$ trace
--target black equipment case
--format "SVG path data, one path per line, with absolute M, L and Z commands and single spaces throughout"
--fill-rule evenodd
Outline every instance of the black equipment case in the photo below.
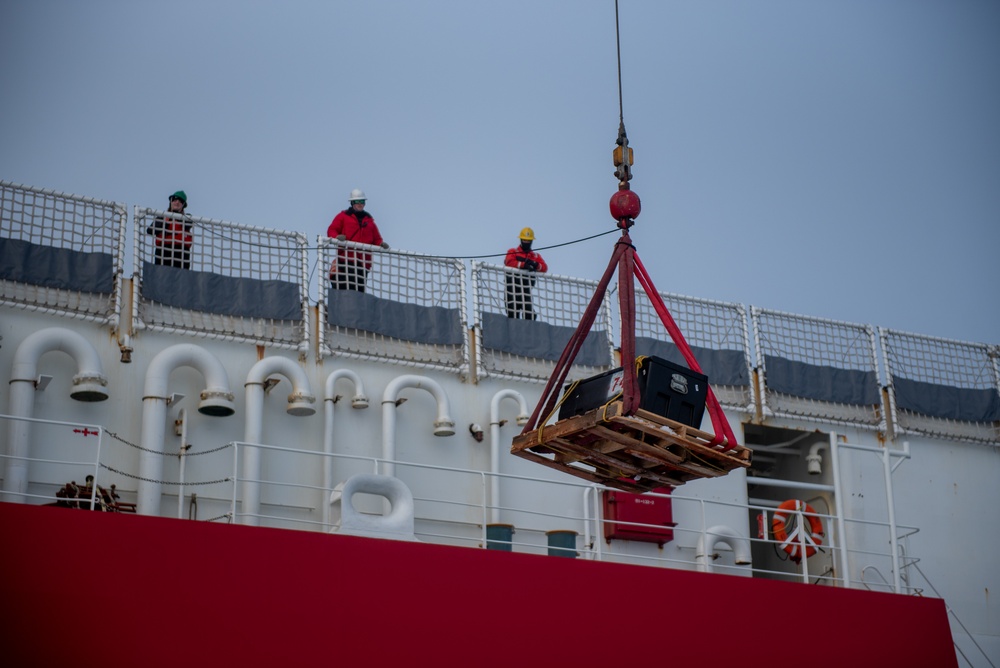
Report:
M 656 356 L 642 357 L 637 374 L 640 392 L 640 408 L 655 414 L 698 429 L 703 418 L 708 386 L 708 380 L 706 376 Z M 622 392 L 623 370 L 619 368 L 581 381 L 575 385 L 571 384 L 566 387 L 567 395 L 561 405 L 559 413 L 560 420 L 585 413 L 606 404 Z

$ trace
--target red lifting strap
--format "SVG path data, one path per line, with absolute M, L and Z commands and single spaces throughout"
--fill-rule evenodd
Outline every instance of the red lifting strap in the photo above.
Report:
M 701 369 L 678 327 L 670 315 L 644 267 L 636 254 L 626 228 L 616 245 L 610 261 L 578 326 L 572 335 L 554 369 L 531 416 L 521 434 L 535 430 L 554 410 L 569 371 L 591 328 L 599 310 L 612 276 L 617 267 L 619 276 L 619 303 L 621 314 L 621 357 L 623 361 L 623 415 L 633 415 L 639 407 L 640 395 L 635 366 L 635 326 L 634 275 L 647 294 L 675 344 L 692 370 L 701 373 Z M 706 403 L 715 431 L 712 445 L 721 445 L 723 450 L 729 450 L 737 446 L 737 440 L 709 384 Z
M 571 336 L 544 389 L 539 401 L 521 433 L 526 433 L 543 424 L 554 409 L 569 371 L 591 328 L 602 303 L 608 286 L 621 256 L 628 250 L 632 250 L 631 241 L 626 230 L 616 245 L 610 261 L 596 288 L 593 296 L 585 311 L 577 328 Z M 634 379 L 634 367 L 631 373 Z M 626 383 L 626 391 L 630 389 Z M 628 380 L 627 374 L 624 380 Z
M 623 248 L 618 264 L 619 288 L 619 302 L 621 322 L 621 354 L 623 373 L 623 384 L 622 407 L 624 415 L 631 416 L 639 409 L 641 401 L 639 386 L 634 362 L 636 358 L 634 333 L 635 329 L 635 307 L 633 274 L 636 260 L 635 251 L 626 229 L 623 233 L 621 243 Z
M 678 327 L 667 309 L 638 256 L 635 256 L 635 274 L 652 303 L 662 322 L 690 368 L 698 373 L 702 373 L 700 366 Z M 722 446 L 723 450 L 731 450 L 738 444 L 730 425 L 712 389 L 710 383 L 707 389 L 706 406 L 711 418 L 715 434 L 711 444 Z

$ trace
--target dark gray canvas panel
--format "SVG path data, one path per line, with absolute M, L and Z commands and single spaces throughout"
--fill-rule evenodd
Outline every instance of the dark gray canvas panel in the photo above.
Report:
M 242 317 L 292 321 L 302 321 L 302 305 L 298 285 L 283 281 L 228 277 L 213 273 L 189 270 L 143 262 L 142 297 L 166 305 L 203 312 Z
M 558 361 L 576 328 L 551 325 L 543 322 L 511 318 L 497 314 L 484 313 L 482 317 L 483 339 L 483 346 L 488 349 L 501 351 L 532 358 Z M 611 365 L 607 333 L 601 330 L 591 330 L 573 363 L 579 365 L 601 367 Z
M 875 371 L 849 370 L 794 361 L 774 356 L 765 356 L 766 374 L 766 385 L 768 389 L 792 396 L 834 403 L 863 406 L 877 405 L 881 403 L 881 394 Z
M 961 388 L 905 379 L 897 376 L 893 380 L 896 407 L 923 415 L 968 422 L 977 422 L 988 423 L 1000 421 L 1000 395 L 995 389 L 977 389 Z
M 379 298 L 369 294 L 350 290 L 340 290 L 329 288 L 327 302 L 327 320 L 330 325 L 362 330 L 379 334 L 400 340 L 439 345 L 461 345 L 465 339 L 459 310 L 434 306 L 430 307 Z
M 39 286 L 91 293 L 109 294 L 113 292 L 114 284 L 113 258 L 111 254 L 78 251 L 36 244 L 26 241 L 0 238 L 0 278 Z
M 721 349 L 717 350 L 690 345 L 691 350 L 711 385 L 750 386 L 748 367 L 743 351 Z M 656 356 L 671 362 L 687 367 L 687 363 L 684 359 L 678 347 L 673 343 L 645 337 L 636 337 L 635 343 L 637 356 Z

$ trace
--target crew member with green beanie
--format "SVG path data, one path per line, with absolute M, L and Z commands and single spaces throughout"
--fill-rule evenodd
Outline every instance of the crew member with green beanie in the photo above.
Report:
M 191 250 L 193 243 L 192 230 L 193 226 L 190 216 L 186 215 L 187 197 L 183 190 L 179 190 L 170 195 L 168 212 L 155 218 L 152 224 L 147 228 L 146 233 L 154 236 L 154 264 L 189 269 L 191 265 Z

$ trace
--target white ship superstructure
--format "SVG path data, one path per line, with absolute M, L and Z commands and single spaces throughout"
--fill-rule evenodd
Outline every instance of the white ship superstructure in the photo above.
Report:
M 856 589 L 945 601 L 958 665 L 1000 666 L 1000 613 L 989 593 L 1000 591 L 997 568 L 1000 461 L 1000 347 L 667 293 L 661 295 L 698 358 L 741 443 L 754 452 L 751 467 L 638 497 L 512 457 L 509 450 L 592 295 L 595 281 L 552 274 L 533 276 L 536 320 L 509 318 L 505 311 L 505 266 L 472 263 L 194 217 L 190 269 L 154 264 L 150 223 L 165 212 L 3 182 L 0 188 L 0 445 L 4 504 L 65 505 L 67 484 L 84 485 L 98 505 L 98 489 L 113 490 L 118 510 L 188 522 L 361 536 L 495 552 L 508 552 L 729 576 L 820 589 Z M 570 375 L 583 380 L 618 366 L 616 305 L 607 300 Z M 647 300 L 637 291 L 636 353 L 682 361 Z M 374 256 L 365 291 L 331 290 L 327 272 L 344 246 Z M 801 610 L 817 631 L 823 636 L 823 611 Z M 916 639 L 887 636 L 880 640 L 899 650 Z M 793 538 L 774 535 L 776 513 Z

